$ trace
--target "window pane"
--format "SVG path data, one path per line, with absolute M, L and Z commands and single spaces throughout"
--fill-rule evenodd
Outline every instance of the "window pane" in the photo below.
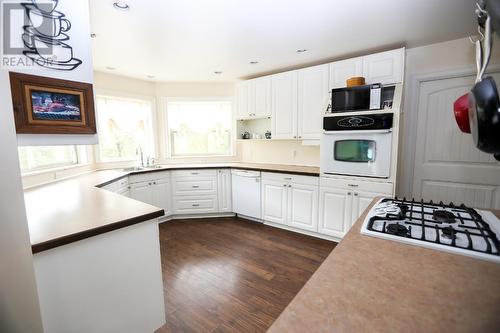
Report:
M 21 170 L 24 172 L 59 167 L 77 164 L 78 162 L 76 146 L 32 146 L 28 147 L 18 147 Z
M 231 130 L 232 120 L 231 103 L 224 101 L 176 101 L 167 103 L 170 150 L 172 156 L 186 156 L 231 155 Z
M 154 156 L 154 150 L 152 124 L 152 109 L 151 102 L 98 96 L 97 99 L 97 108 L 99 124 L 99 151 L 100 159 L 104 161 L 117 160 L 130 160 L 135 159 L 139 148 L 142 149 L 145 155 Z

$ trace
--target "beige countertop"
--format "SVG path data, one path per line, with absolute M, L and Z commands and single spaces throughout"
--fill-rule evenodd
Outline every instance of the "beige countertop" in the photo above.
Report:
M 25 203 L 32 249 L 35 253 L 127 226 L 152 219 L 162 215 L 164 210 L 114 193 L 97 188 L 96 186 L 106 184 L 132 174 L 182 169 L 235 168 L 273 172 L 281 172 L 315 176 L 319 176 L 319 168 L 314 167 L 267 164 L 231 163 L 220 163 L 218 164 L 177 164 L 167 165 L 158 169 L 152 169 L 129 172 L 114 170 L 95 171 L 67 179 L 30 188 L 25 190 Z
M 485 261 L 359 234 L 366 212 L 365 212 L 275 322 L 268 332 L 272 333 L 281 332 L 293 333 L 338 332 L 500 332 L 500 265 Z

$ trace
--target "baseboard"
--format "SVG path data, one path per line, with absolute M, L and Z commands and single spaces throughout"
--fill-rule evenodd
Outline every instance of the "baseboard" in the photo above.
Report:
M 248 220 L 255 222 L 261 223 L 265 223 L 264 222 L 262 219 L 258 219 L 258 218 L 248 216 L 241 214 L 235 214 L 237 217 Z
M 167 222 L 172 220 L 183 219 L 192 219 L 213 218 L 230 217 L 234 217 L 237 215 L 234 213 L 213 213 L 209 214 L 187 214 L 173 215 L 161 217 L 157 220 L 161 223 Z
M 264 224 L 273 227 L 290 231 L 298 233 L 303 234 L 317 238 L 323 239 L 331 241 L 338 242 L 337 243 L 341 241 L 341 238 L 339 238 L 314 232 L 310 231 L 308 231 L 296 228 L 267 221 L 264 221 Z

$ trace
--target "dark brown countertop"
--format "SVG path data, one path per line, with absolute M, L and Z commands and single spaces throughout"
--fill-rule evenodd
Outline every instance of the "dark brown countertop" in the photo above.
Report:
M 33 254 L 39 252 L 63 245 L 137 223 L 149 220 L 163 215 L 162 209 L 101 189 L 95 186 L 103 186 L 131 174 L 137 174 L 170 170 L 194 169 L 231 168 L 272 172 L 280 172 L 313 176 L 319 176 L 319 168 L 315 167 L 268 164 L 239 163 L 220 163 L 216 164 L 178 164 L 166 165 L 161 168 L 128 172 L 116 170 L 105 170 L 92 172 L 64 180 L 31 188 L 25 190 L 25 202 Z
M 366 214 L 365 212 L 275 322 L 268 332 L 272 333 L 283 332 L 392 332 L 500 332 L 500 265 L 495 263 L 363 235 L 359 232 Z

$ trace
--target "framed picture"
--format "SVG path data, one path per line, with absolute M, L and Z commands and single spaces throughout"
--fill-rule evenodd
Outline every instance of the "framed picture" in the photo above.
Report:
M 10 72 L 10 79 L 16 129 L 17 133 L 46 134 L 95 134 L 96 130 L 93 90 L 92 84 Z

